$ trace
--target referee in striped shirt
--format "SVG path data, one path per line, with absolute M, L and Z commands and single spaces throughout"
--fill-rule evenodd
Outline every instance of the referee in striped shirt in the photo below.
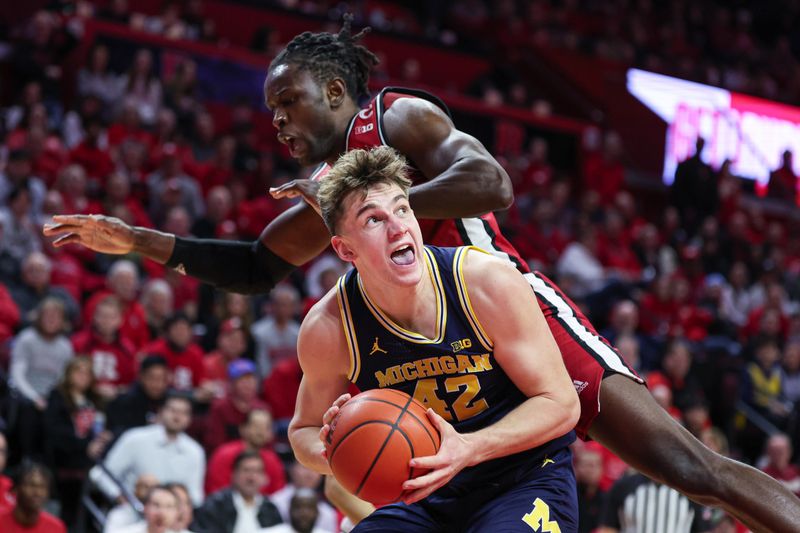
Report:
M 698 533 L 711 531 L 715 522 L 715 512 L 711 509 L 696 504 L 675 490 L 654 481 L 639 473 L 633 473 L 620 478 L 610 490 L 601 518 L 599 533 Z

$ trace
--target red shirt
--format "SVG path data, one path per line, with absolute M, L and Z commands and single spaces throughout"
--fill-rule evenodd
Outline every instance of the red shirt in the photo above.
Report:
M 71 340 L 76 353 L 90 356 L 92 360 L 93 369 L 97 385 L 103 385 L 126 386 L 132 383 L 136 377 L 135 346 L 126 338 L 120 337 L 114 342 L 109 343 L 104 341 L 93 330 L 84 330 L 74 334 Z
M 114 169 L 114 164 L 107 150 L 104 150 L 96 146 L 91 146 L 85 139 L 70 152 L 70 160 L 83 166 L 88 176 L 104 183 L 106 178 Z
M 24 527 L 17 522 L 13 516 L 13 507 L 5 510 L 0 511 L 0 530 L 4 533 L 66 533 L 66 529 L 62 521 L 46 512 L 40 512 L 39 517 L 36 523 L 33 527 Z
M 245 442 L 240 440 L 222 445 L 214 452 L 208 464 L 205 485 L 205 491 L 207 496 L 230 485 L 231 481 L 233 463 L 238 454 L 245 450 Z M 284 467 L 276 453 L 270 449 L 262 448 L 259 452 L 263 460 L 268 482 L 261 490 L 262 494 L 272 494 L 284 487 L 286 483 Z
M 276 364 L 269 376 L 262 383 L 263 399 L 268 405 L 275 419 L 285 419 L 293 416 L 300 383 L 302 376 L 300 365 L 296 357 L 283 360 Z
M 240 411 L 229 397 L 226 396 L 213 402 L 208 416 L 206 428 L 206 433 L 204 441 L 207 449 L 211 451 L 227 442 L 240 438 L 238 427 L 245 422 L 248 412 L 255 409 L 268 409 L 266 405 L 260 400 L 256 398 L 250 404 L 245 411 Z
M 123 324 L 120 330 L 120 336 L 126 338 L 131 341 L 136 349 L 140 348 L 150 340 L 150 335 L 146 319 L 145 311 L 141 304 L 136 301 L 130 302 L 123 302 L 124 307 L 123 312 Z M 113 295 L 113 293 L 106 290 L 97 293 L 90 298 L 84 307 L 83 319 L 85 324 L 91 324 L 94 310 L 98 303 L 108 296 Z
M 0 283 L 0 343 L 10 338 L 14 335 L 14 330 L 20 319 L 20 313 L 17 305 L 11 297 L 9 292 L 4 284 Z
M 194 387 L 199 386 L 204 379 L 203 351 L 198 345 L 191 343 L 181 352 L 174 351 L 165 338 L 160 338 L 144 346 L 140 351 L 143 356 L 158 355 L 164 357 L 173 373 L 173 381 L 172 386 L 176 389 L 182 391 L 190 390 Z
M 0 512 L 13 508 L 16 501 L 15 497 L 11 490 L 13 486 L 13 481 L 7 476 L 0 475 Z
M 796 465 L 789 464 L 785 468 L 780 470 L 768 464 L 763 470 L 768 475 L 777 480 L 796 495 L 800 497 L 800 470 Z

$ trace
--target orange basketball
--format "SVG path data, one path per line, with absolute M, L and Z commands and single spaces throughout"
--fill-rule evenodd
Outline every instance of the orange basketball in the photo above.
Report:
M 344 405 L 332 422 L 326 445 L 328 460 L 335 477 L 344 487 L 357 496 L 376 505 L 380 505 L 396 501 L 401 497 L 403 481 L 425 474 L 423 470 L 409 468 L 410 458 L 433 455 L 439 450 L 440 436 L 428 419 L 425 407 L 406 393 L 390 389 L 375 389 L 356 395 Z

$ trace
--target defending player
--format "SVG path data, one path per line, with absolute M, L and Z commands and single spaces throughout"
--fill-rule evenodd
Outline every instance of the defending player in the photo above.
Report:
M 528 531 L 549 525 L 552 530 L 577 531 L 577 497 L 568 444 L 574 440 L 573 428 L 579 416 L 578 398 L 547 324 L 525 280 L 511 264 L 467 247 L 451 248 L 424 247 L 420 230 L 409 205 L 405 161 L 390 147 L 356 150 L 345 153 L 332 169 L 319 190 L 321 211 L 332 236 L 332 246 L 341 259 L 356 266 L 311 310 L 301 326 L 297 351 L 304 374 L 288 436 L 298 459 L 321 473 L 331 473 L 323 452 L 331 418 L 346 401 L 350 380 L 362 390 L 390 387 L 413 395 L 429 408 L 428 415 L 443 437 L 437 455 L 412 460 L 412 465 L 433 471 L 404 484 L 406 503 L 383 507 L 358 524 L 356 531 Z M 409 365 L 415 369 L 395 374 L 391 370 Z
M 721 507 L 750 527 L 759 530 L 788 531 L 800 522 L 800 503 L 788 490 L 761 472 L 711 452 L 664 412 L 616 353 L 561 291 L 544 277 L 531 273 L 499 232 L 492 215 L 466 219 L 508 207 L 512 200 L 511 183 L 506 173 L 477 140 L 456 129 L 439 101 L 422 93 L 387 89 L 360 111 L 357 102 L 368 95 L 367 79 L 377 58 L 350 34 L 348 21 L 339 34 L 305 32 L 292 40 L 270 65 L 264 92 L 281 139 L 302 164 L 332 163 L 347 149 L 385 144 L 393 146 L 418 168 L 409 196 L 416 215 L 423 220 L 423 239 L 434 245 L 476 244 L 516 264 L 532 285 L 572 379 L 580 384 L 581 418 L 575 431 L 601 442 L 637 470 L 690 496 L 699 503 Z M 57 245 L 77 242 L 104 253 L 127 253 L 133 250 L 228 291 L 265 292 L 295 268 L 316 256 L 329 244 L 329 236 L 319 216 L 304 202 L 272 221 L 255 243 L 186 239 L 142 228 L 131 228 L 118 220 L 99 216 L 57 217 L 57 226 L 45 228 L 45 235 L 61 235 Z M 284 187 L 278 194 L 301 195 L 313 202 L 317 184 L 300 179 Z

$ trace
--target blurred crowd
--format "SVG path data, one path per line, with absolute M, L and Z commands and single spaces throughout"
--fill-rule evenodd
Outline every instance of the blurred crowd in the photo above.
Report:
M 229 121 L 221 127 L 199 96 L 194 62 L 184 59 L 164 78 L 146 47 L 138 51 L 126 72 L 111 70 L 109 44 L 96 43 L 88 49 L 75 76 L 66 77 L 61 65 L 81 40 L 81 20 L 93 16 L 181 39 L 217 40 L 212 22 L 201 17 L 202 2 L 166 3 L 159 17 L 133 14 L 125 0 L 113 0 L 99 8 L 87 3 L 55 2 L 12 31 L 10 102 L 0 110 L 0 409 L 0 469 L 20 466 L 14 492 L 8 478 L 0 477 L 0 510 L 42 508 L 51 477 L 57 505 L 48 507 L 77 532 L 82 498 L 104 494 L 109 531 L 121 531 L 141 518 L 177 530 L 219 532 L 243 519 L 249 532 L 287 521 L 298 531 L 338 531 L 338 516 L 322 495 L 320 477 L 293 461 L 284 436 L 301 376 L 295 348 L 301 318 L 346 269 L 338 259 L 326 254 L 265 296 L 224 294 L 137 255 L 106 256 L 72 245 L 56 248 L 41 236 L 41 226 L 57 213 L 98 213 L 183 236 L 250 240 L 291 203 L 270 199 L 266 189 L 303 174 L 271 136 L 258 135 L 253 125 L 254 108 L 243 102 L 229 106 Z M 695 156 L 680 164 L 669 196 L 642 195 L 628 188 L 618 135 L 591 129 L 585 135 L 580 162 L 571 168 L 554 167 L 546 138 L 532 137 L 522 153 L 495 151 L 514 182 L 515 205 L 499 217 L 504 230 L 532 266 L 552 276 L 641 375 L 664 408 L 711 448 L 754 464 L 800 492 L 800 472 L 794 465 L 800 433 L 800 235 L 794 219 L 775 215 L 768 202 L 793 204 L 796 187 L 790 152 L 770 181 L 767 201 L 758 197 L 724 165 L 717 170 L 703 163 L 701 138 Z M 748 10 L 675 2 L 664 20 L 660 2 L 531 2 L 524 17 L 517 17 L 534 44 L 568 45 L 654 68 L 662 54 L 674 52 L 681 60 L 661 63 L 691 70 L 671 73 L 689 77 L 708 72 L 707 60 L 718 66 L 722 84 L 733 83 L 727 69 L 746 68 L 770 47 L 754 26 L 760 19 Z M 586 525 L 600 520 L 602 496 L 626 470 L 625 464 L 594 443 L 576 446 L 576 465 Z M 472 1 L 439 9 L 472 24 L 521 13 L 518 3 Z M 767 62 L 757 76 L 741 75 L 757 85 L 731 88 L 791 99 L 792 79 L 776 80 L 776 94 L 764 92 L 760 79 L 775 75 Z M 728 60 L 706 51 L 721 38 L 744 46 Z M 634 6 L 636 23 L 622 27 L 610 13 Z M 705 30 L 711 22 L 750 39 L 717 36 Z M 524 86 L 510 88 L 523 107 L 531 105 Z M 791 52 L 791 41 L 776 33 L 773 45 Z M 284 9 L 308 10 L 313 3 L 283 2 Z M 494 34 L 510 39 L 520 35 L 514 27 Z M 672 50 L 662 40 L 686 45 Z M 660 31 L 646 29 L 658 19 Z M 85 493 L 87 476 L 95 489 Z

